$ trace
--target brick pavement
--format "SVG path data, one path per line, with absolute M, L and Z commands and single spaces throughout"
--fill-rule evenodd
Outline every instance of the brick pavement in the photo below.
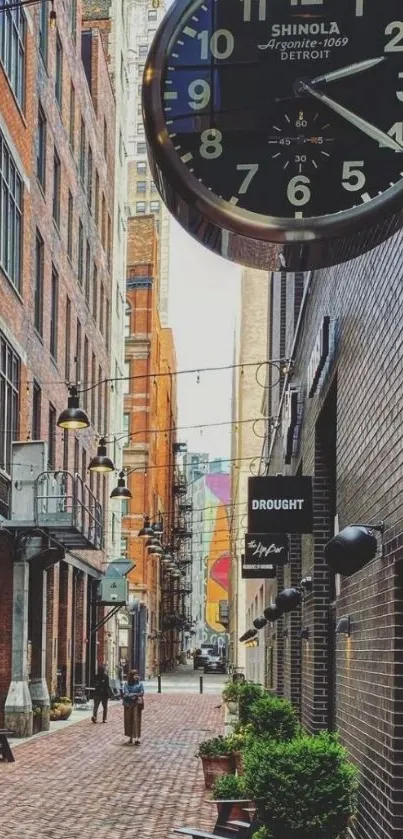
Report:
M 25 742 L 15 749 L 16 764 L 0 764 L 0 787 L 1 839 L 141 839 L 170 839 L 172 826 L 196 825 L 210 830 L 214 821 L 215 807 L 204 802 L 206 797 L 201 762 L 195 756 L 197 745 L 201 740 L 223 731 L 223 710 L 218 708 L 220 697 L 179 694 L 167 695 L 146 695 L 146 706 L 143 716 L 142 744 L 139 748 L 127 746 L 123 733 L 123 710 L 121 705 L 111 704 L 108 723 L 94 725 L 87 720 L 38 740 Z

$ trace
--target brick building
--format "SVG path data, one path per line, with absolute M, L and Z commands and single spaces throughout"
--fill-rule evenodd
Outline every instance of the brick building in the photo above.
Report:
M 86 482 L 90 458 L 96 453 L 97 437 L 108 430 L 109 387 L 97 383 L 110 376 L 111 269 L 113 248 L 115 105 L 102 38 L 96 27 L 81 31 L 82 4 L 59 5 L 55 30 L 49 27 L 49 4 L 0 13 L 0 127 L 2 193 L 0 247 L 0 516 L 11 521 L 10 488 L 13 441 L 46 441 L 45 468 L 78 475 Z M 100 540 L 74 543 L 74 539 L 57 542 L 39 528 L 25 535 L 10 524 L 0 536 L 0 586 L 2 593 L 0 652 L 0 718 L 6 705 L 6 721 L 20 734 L 32 732 L 32 705 L 41 709 L 41 727 L 48 726 L 50 695 L 60 691 L 72 696 L 77 683 L 88 683 L 97 658 L 103 659 L 103 638 L 90 633 L 96 614 L 96 588 L 103 564 L 103 552 L 90 549 Z M 67 383 L 76 383 L 84 392 L 80 400 L 91 421 L 90 429 L 76 433 L 59 430 L 56 419 L 67 403 Z M 105 478 L 90 472 L 88 498 L 99 500 L 107 511 L 108 490 Z M 10 41 L 20 46 L 11 64 Z M 21 621 L 14 611 L 22 605 Z
M 149 516 L 151 523 L 162 521 L 165 543 L 169 543 L 172 523 L 173 505 L 172 489 L 174 464 L 173 449 L 177 419 L 176 394 L 176 361 L 172 333 L 169 328 L 162 327 L 159 314 L 159 290 L 158 237 L 154 216 L 143 216 L 128 219 L 128 243 L 126 297 L 126 390 L 124 412 L 124 422 L 127 439 L 124 451 L 124 466 L 128 473 L 128 485 L 133 497 L 127 502 L 122 531 L 126 555 L 137 565 L 129 577 L 131 594 L 140 602 L 142 618 L 141 632 L 147 634 L 147 644 L 143 644 L 136 663 L 147 676 L 158 671 L 162 654 L 161 598 L 163 567 L 158 556 L 150 556 L 145 541 L 137 535 L 143 525 L 144 516 Z
M 273 376 L 265 395 L 266 411 L 281 418 L 274 429 L 268 428 L 269 443 L 263 452 L 270 474 L 303 474 L 313 477 L 314 533 L 290 537 L 290 564 L 277 570 L 277 580 L 265 582 L 265 607 L 283 588 L 299 586 L 302 577 L 312 577 L 312 591 L 306 589 L 300 606 L 259 632 L 259 643 L 265 645 L 265 687 L 291 699 L 298 709 L 304 727 L 311 732 L 326 728 L 337 731 L 359 769 L 360 789 L 358 813 L 349 833 L 355 839 L 399 839 L 403 828 L 403 793 L 401 779 L 402 725 L 402 625 L 403 599 L 402 576 L 402 503 L 401 480 L 403 461 L 399 404 L 402 378 L 399 311 L 403 303 L 401 264 L 402 234 L 397 235 L 379 248 L 350 263 L 305 275 L 274 274 L 269 278 L 270 294 L 267 358 L 291 357 L 295 360 L 290 375 Z M 324 558 L 324 547 L 335 534 L 350 524 L 377 524 L 383 520 L 386 528 L 374 559 L 351 576 L 334 575 Z M 290 388 L 297 393 L 298 412 L 286 415 L 286 395 Z M 321 340 L 327 327 L 330 341 Z

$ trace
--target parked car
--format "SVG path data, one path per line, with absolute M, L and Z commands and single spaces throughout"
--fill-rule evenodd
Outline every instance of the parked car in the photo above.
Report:
M 220 656 L 211 654 L 213 655 L 209 655 L 204 665 L 204 672 L 206 673 L 213 672 L 226 673 L 226 664 L 224 659 Z
M 207 660 L 209 655 L 214 653 L 214 648 L 210 646 L 203 646 L 203 647 L 196 649 L 194 655 L 194 671 L 204 666 Z

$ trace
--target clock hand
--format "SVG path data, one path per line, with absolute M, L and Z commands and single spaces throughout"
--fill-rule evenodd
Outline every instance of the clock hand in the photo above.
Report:
M 332 110 L 367 135 L 381 144 L 387 146 L 395 151 L 403 152 L 403 146 L 396 142 L 392 137 L 385 133 L 380 129 L 365 120 L 327 96 L 321 92 L 316 90 L 308 84 L 301 80 L 300 85 L 300 91 L 305 91 L 318 100 L 329 107 Z
M 317 77 L 310 80 L 308 84 L 315 85 L 321 83 L 328 83 L 352 76 L 370 69 L 387 59 L 384 56 L 355 63 Z

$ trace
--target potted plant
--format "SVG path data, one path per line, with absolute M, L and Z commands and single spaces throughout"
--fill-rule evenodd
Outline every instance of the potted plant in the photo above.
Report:
M 273 695 L 265 695 L 258 699 L 250 705 L 249 716 L 250 718 L 249 727 L 252 733 L 259 737 L 269 737 L 276 740 L 290 740 L 297 736 L 300 730 L 300 727 L 296 711 L 291 702 Z
M 357 779 L 356 767 L 348 760 L 346 751 L 339 743 L 337 737 L 325 731 L 314 736 L 304 735 L 289 741 L 277 741 L 267 738 L 254 738 L 248 741 L 244 755 L 246 784 L 254 800 L 258 802 L 259 822 L 268 829 L 260 839 L 333 839 L 342 839 L 346 834 L 347 826 L 355 811 L 356 803 Z
M 66 720 L 69 718 L 72 712 L 72 703 L 70 697 L 62 697 L 56 696 L 51 700 L 50 715 L 50 721 Z
M 222 693 L 223 699 L 227 707 L 229 712 L 233 714 L 237 713 L 238 709 L 239 683 L 229 682 L 225 687 Z
M 243 682 L 238 685 L 239 691 L 238 697 L 239 713 L 239 721 L 243 726 L 250 722 L 250 711 L 253 703 L 264 695 L 264 691 L 262 686 L 251 682 Z
M 250 725 L 244 726 L 238 724 L 235 728 L 233 733 L 227 737 L 229 747 L 232 754 L 234 767 L 238 775 L 243 775 L 244 770 L 243 767 L 243 750 L 245 747 L 248 736 L 250 736 L 252 732 L 252 728 Z
M 222 736 L 207 740 L 200 743 L 197 755 L 202 761 L 206 789 L 211 789 L 217 777 L 233 772 L 233 765 L 232 756 L 228 739 Z
M 214 783 L 212 797 L 217 803 L 217 808 L 219 817 L 224 808 L 228 806 L 227 802 L 233 799 L 234 803 L 230 807 L 230 811 L 227 818 L 245 820 L 245 813 L 241 803 L 242 800 L 245 807 L 251 801 L 247 791 L 244 778 L 231 774 L 219 777 Z

